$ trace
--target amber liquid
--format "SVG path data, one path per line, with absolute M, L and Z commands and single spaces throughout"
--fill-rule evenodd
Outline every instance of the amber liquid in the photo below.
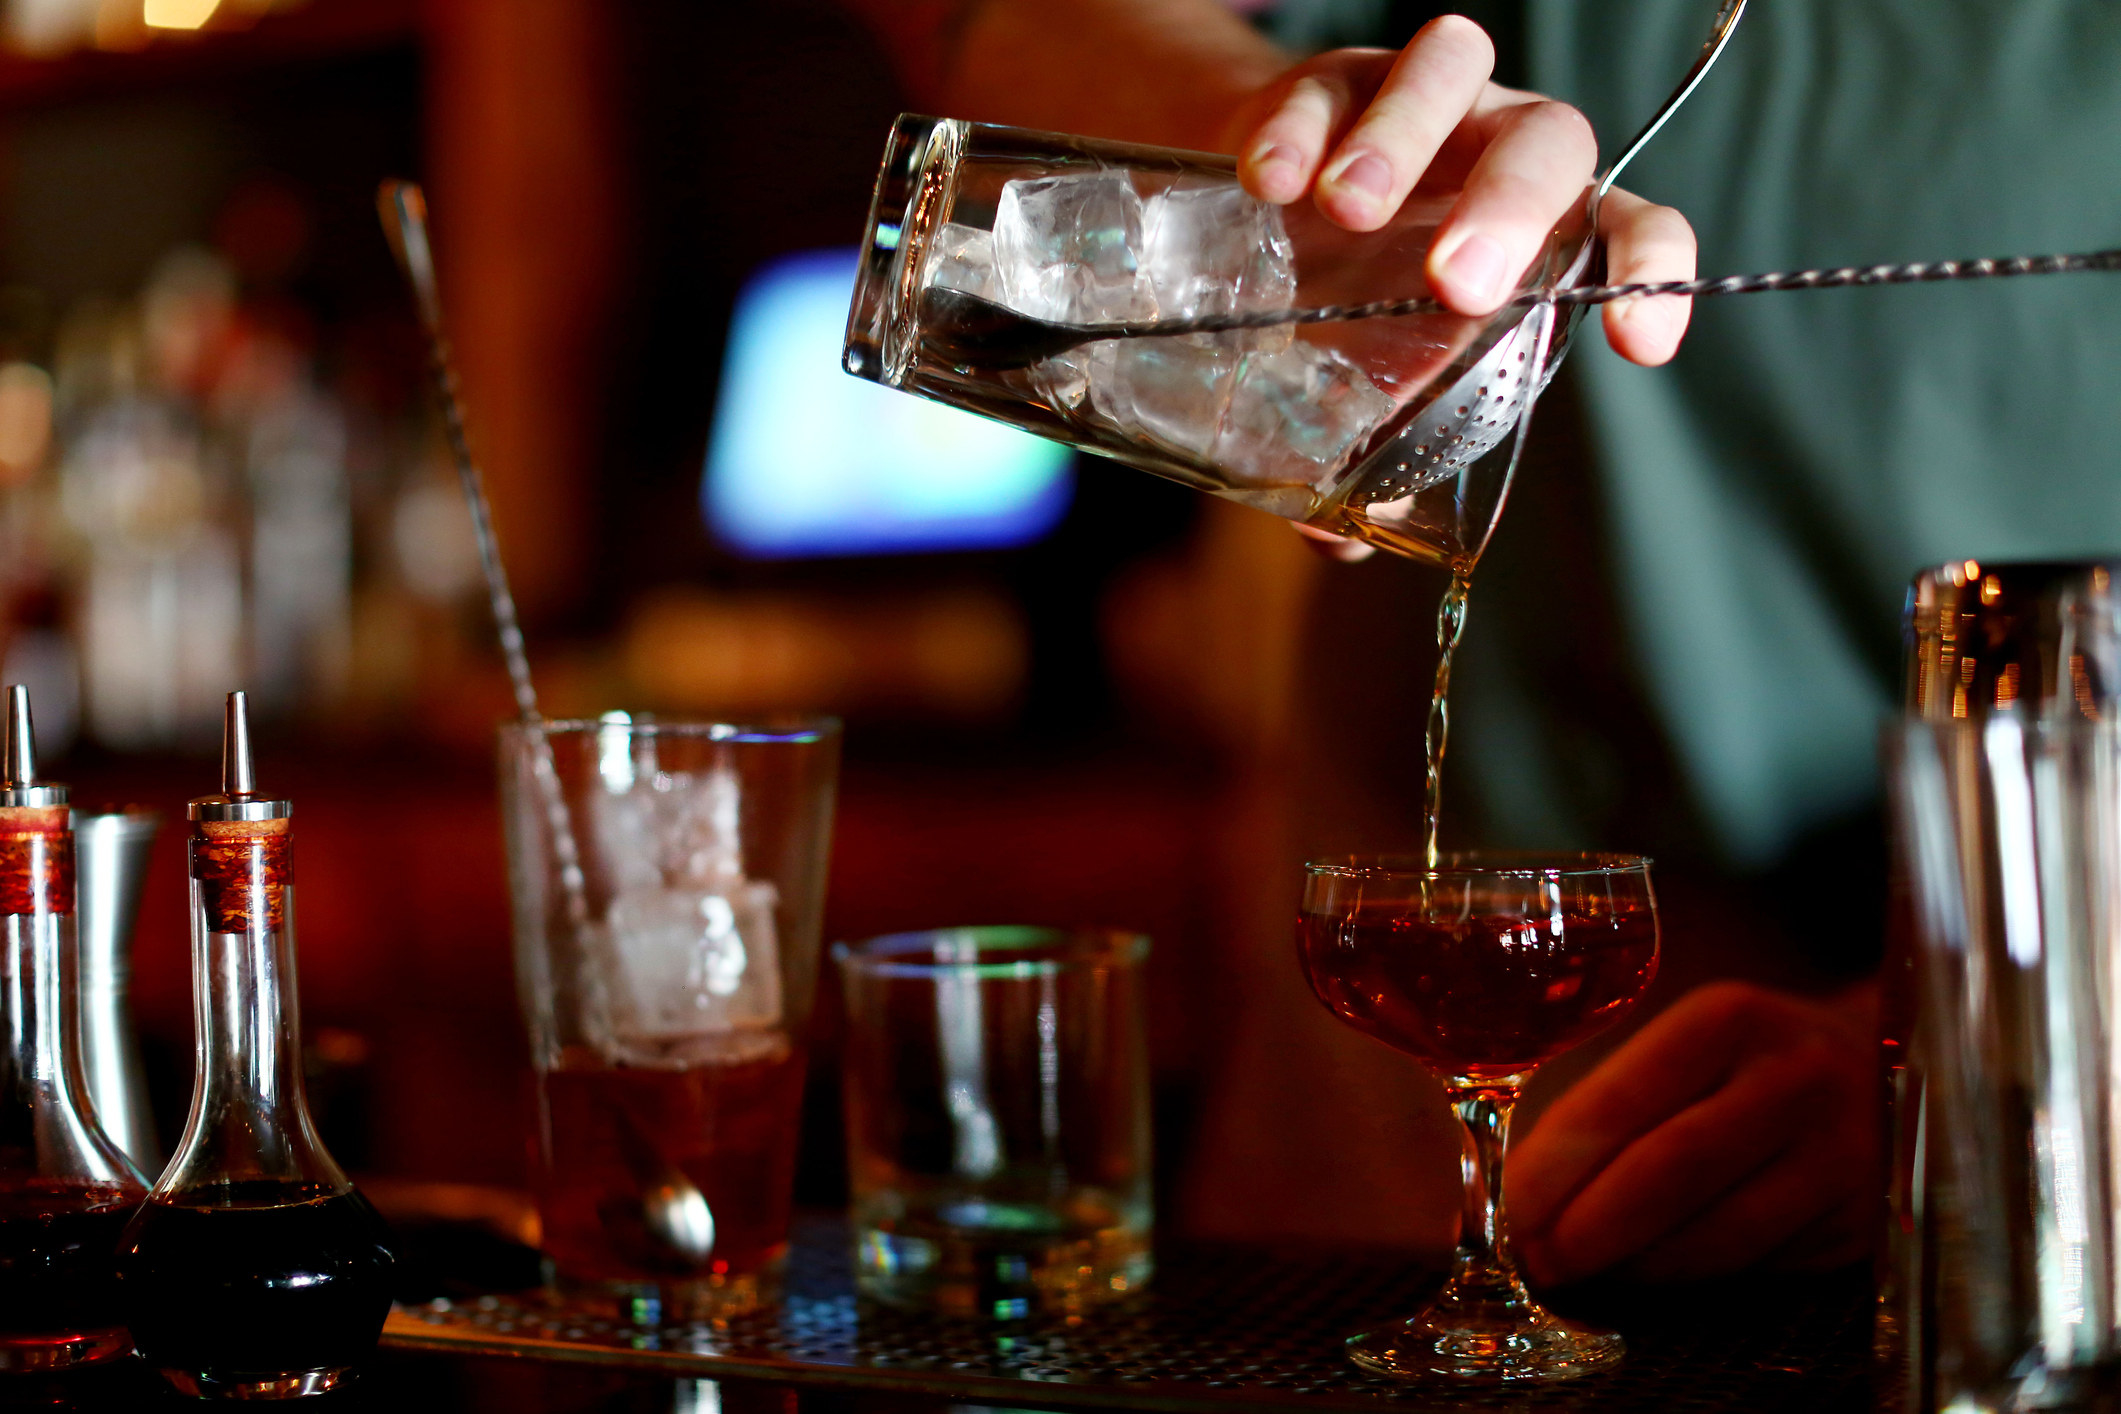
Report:
M 1470 583 L 1467 573 L 1455 571 L 1438 610 L 1437 639 L 1439 655 L 1425 737 L 1426 769 L 1424 811 L 1425 855 L 1428 867 L 1434 870 L 1440 862 L 1439 833 L 1442 802 L 1442 771 L 1448 744 L 1449 720 L 1447 698 L 1454 658 L 1463 634 Z
M 130 1344 L 123 1334 L 115 1271 L 119 1238 L 138 1205 L 139 1194 L 111 1186 L 38 1183 L 0 1193 L 0 1368 L 33 1368 L 68 1362 L 56 1352 L 83 1342 L 108 1355 L 122 1353 Z M 40 1352 L 54 1352 L 51 1361 L 40 1358 Z
M 1318 998 L 1350 1025 L 1424 1062 L 1441 1076 L 1486 1079 L 1521 1074 L 1601 1031 L 1629 1011 L 1656 976 L 1657 932 L 1653 910 L 1644 906 L 1574 903 L 1559 916 L 1489 913 L 1427 918 L 1403 901 L 1332 914 L 1306 913 L 1299 917 L 1299 958 Z
M 211 1185 L 182 1194 L 179 1202 L 149 1200 L 125 1230 L 118 1266 L 123 1305 L 138 1349 L 149 1364 L 178 1376 L 231 1385 L 355 1367 L 373 1353 L 389 1306 L 393 1261 L 383 1220 L 356 1191 L 334 1192 L 319 1184 L 252 1181 Z
M 753 1276 L 772 1265 L 786 1249 L 804 1064 L 801 1052 L 784 1041 L 760 1057 L 680 1068 L 612 1067 L 588 1050 L 569 1050 L 559 1067 L 538 1077 L 543 1124 L 535 1177 L 545 1252 L 563 1276 L 593 1282 L 656 1282 Z M 700 1191 L 714 1217 L 714 1245 L 706 1260 L 673 1249 L 648 1223 L 641 1196 L 668 1170 L 678 1171 Z
M 1073 409 L 1057 405 L 1037 385 L 1030 371 L 1012 362 L 988 363 L 949 346 L 947 322 L 927 310 L 913 367 L 900 387 L 1180 482 L 1191 487 L 1373 545 L 1391 553 L 1447 568 L 1465 566 L 1482 546 L 1461 543 L 1451 516 L 1434 523 L 1376 518 L 1370 509 L 1373 499 L 1395 504 L 1397 497 L 1376 491 L 1378 481 L 1405 467 L 1389 455 L 1394 442 L 1423 410 L 1425 400 L 1417 397 L 1389 417 L 1364 440 L 1342 467 L 1340 493 L 1330 496 L 1308 485 L 1254 485 L 1201 457 L 1184 454 L 1127 434 L 1086 404 Z M 1445 368 L 1424 374 L 1438 391 L 1449 388 L 1475 360 L 1471 349 L 1461 350 Z M 1377 319 L 1378 337 L 1407 320 Z M 1510 438 L 1488 456 L 1506 459 L 1513 454 Z M 1416 333 L 1405 347 L 1421 347 Z

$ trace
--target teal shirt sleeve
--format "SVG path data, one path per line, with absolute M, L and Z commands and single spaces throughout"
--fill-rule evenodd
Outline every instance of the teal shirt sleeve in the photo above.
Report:
M 1576 354 L 1619 582 L 1615 588 L 1652 705 L 1721 855 L 1739 866 L 1770 863 L 1797 834 L 1873 798 L 1878 720 L 1895 704 L 1900 606 L 1914 569 L 1953 558 L 2047 559 L 2121 551 L 2121 275 L 2079 275 L 1966 285 L 1759 295 L 1699 303 L 1687 349 L 1667 370 L 1636 370 L 1611 355 L 1588 326 Z M 2106 0 L 1760 0 L 1717 70 L 1628 176 L 1631 188 L 1686 211 L 1700 235 L 1704 273 L 2106 248 L 2121 239 L 2121 6 Z M 1708 0 L 1530 0 L 1528 42 L 1534 85 L 1586 108 L 1611 151 L 1657 106 L 1695 54 L 1715 9 Z M 1510 773 L 1508 744 L 1462 716 L 1475 771 Z M 1483 793 L 1502 802 L 1536 797 L 1504 778 Z

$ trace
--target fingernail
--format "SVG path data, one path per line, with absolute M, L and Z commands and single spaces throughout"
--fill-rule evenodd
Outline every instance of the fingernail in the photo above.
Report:
M 1389 196 L 1393 180 L 1391 167 L 1380 158 L 1368 152 L 1362 152 L 1345 161 L 1328 178 L 1330 184 L 1359 192 L 1380 201 Z
M 1298 174 L 1301 168 L 1301 157 L 1294 148 L 1285 144 L 1269 144 L 1254 150 L 1248 161 L 1257 179 L 1265 184 Z
M 1443 273 L 1464 298 L 1483 303 L 1499 299 L 1506 276 L 1506 255 L 1499 242 L 1483 234 L 1475 233 L 1464 239 L 1445 261 Z

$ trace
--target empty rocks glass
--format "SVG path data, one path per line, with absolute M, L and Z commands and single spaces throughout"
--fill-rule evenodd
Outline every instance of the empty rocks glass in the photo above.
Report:
M 1478 320 L 1434 312 L 1328 323 L 1172 331 L 1164 326 L 1428 295 L 1423 258 L 1452 196 L 1417 194 L 1383 231 L 1358 235 L 1328 224 L 1307 202 L 1279 208 L 1245 194 L 1229 158 L 907 115 L 894 125 L 873 202 L 843 358 L 848 372 L 992 417 L 1265 510 L 1463 571 L 1477 559 L 1505 497 L 1525 414 L 1562 354 L 1571 316 L 1541 304 Z M 1582 275 L 1592 248 L 1587 226 L 1557 232 L 1522 279 L 1522 289 L 1553 285 Z
M 1120 931 L 971 926 L 901 934 L 835 947 L 846 1011 L 844 1075 L 857 1289 L 893 1306 L 1004 1320 L 1046 1315 L 1074 1316 L 1142 1289 L 1151 1274 L 1150 1114 L 1144 992 L 1147 939 Z

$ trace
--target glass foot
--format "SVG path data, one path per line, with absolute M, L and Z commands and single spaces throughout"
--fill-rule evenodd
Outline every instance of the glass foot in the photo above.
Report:
M 1348 1339 L 1347 1352 L 1352 1362 L 1374 1373 L 1402 1379 L 1447 1378 L 1522 1381 L 1570 1379 L 1614 1367 L 1624 1358 L 1624 1342 L 1618 1334 L 1579 1327 L 1536 1307 L 1515 1313 L 1514 1319 L 1489 1325 L 1439 1321 L 1433 1311 Z
M 0 1372 L 47 1372 L 112 1359 L 132 1353 L 132 1339 L 123 1326 L 97 1330 L 22 1334 L 0 1338 Z
M 352 1381 L 356 1372 L 352 1367 L 321 1368 L 312 1370 L 268 1373 L 195 1372 L 164 1367 L 159 1371 L 165 1380 L 180 1393 L 202 1399 L 275 1400 L 303 1398 L 330 1393 Z

